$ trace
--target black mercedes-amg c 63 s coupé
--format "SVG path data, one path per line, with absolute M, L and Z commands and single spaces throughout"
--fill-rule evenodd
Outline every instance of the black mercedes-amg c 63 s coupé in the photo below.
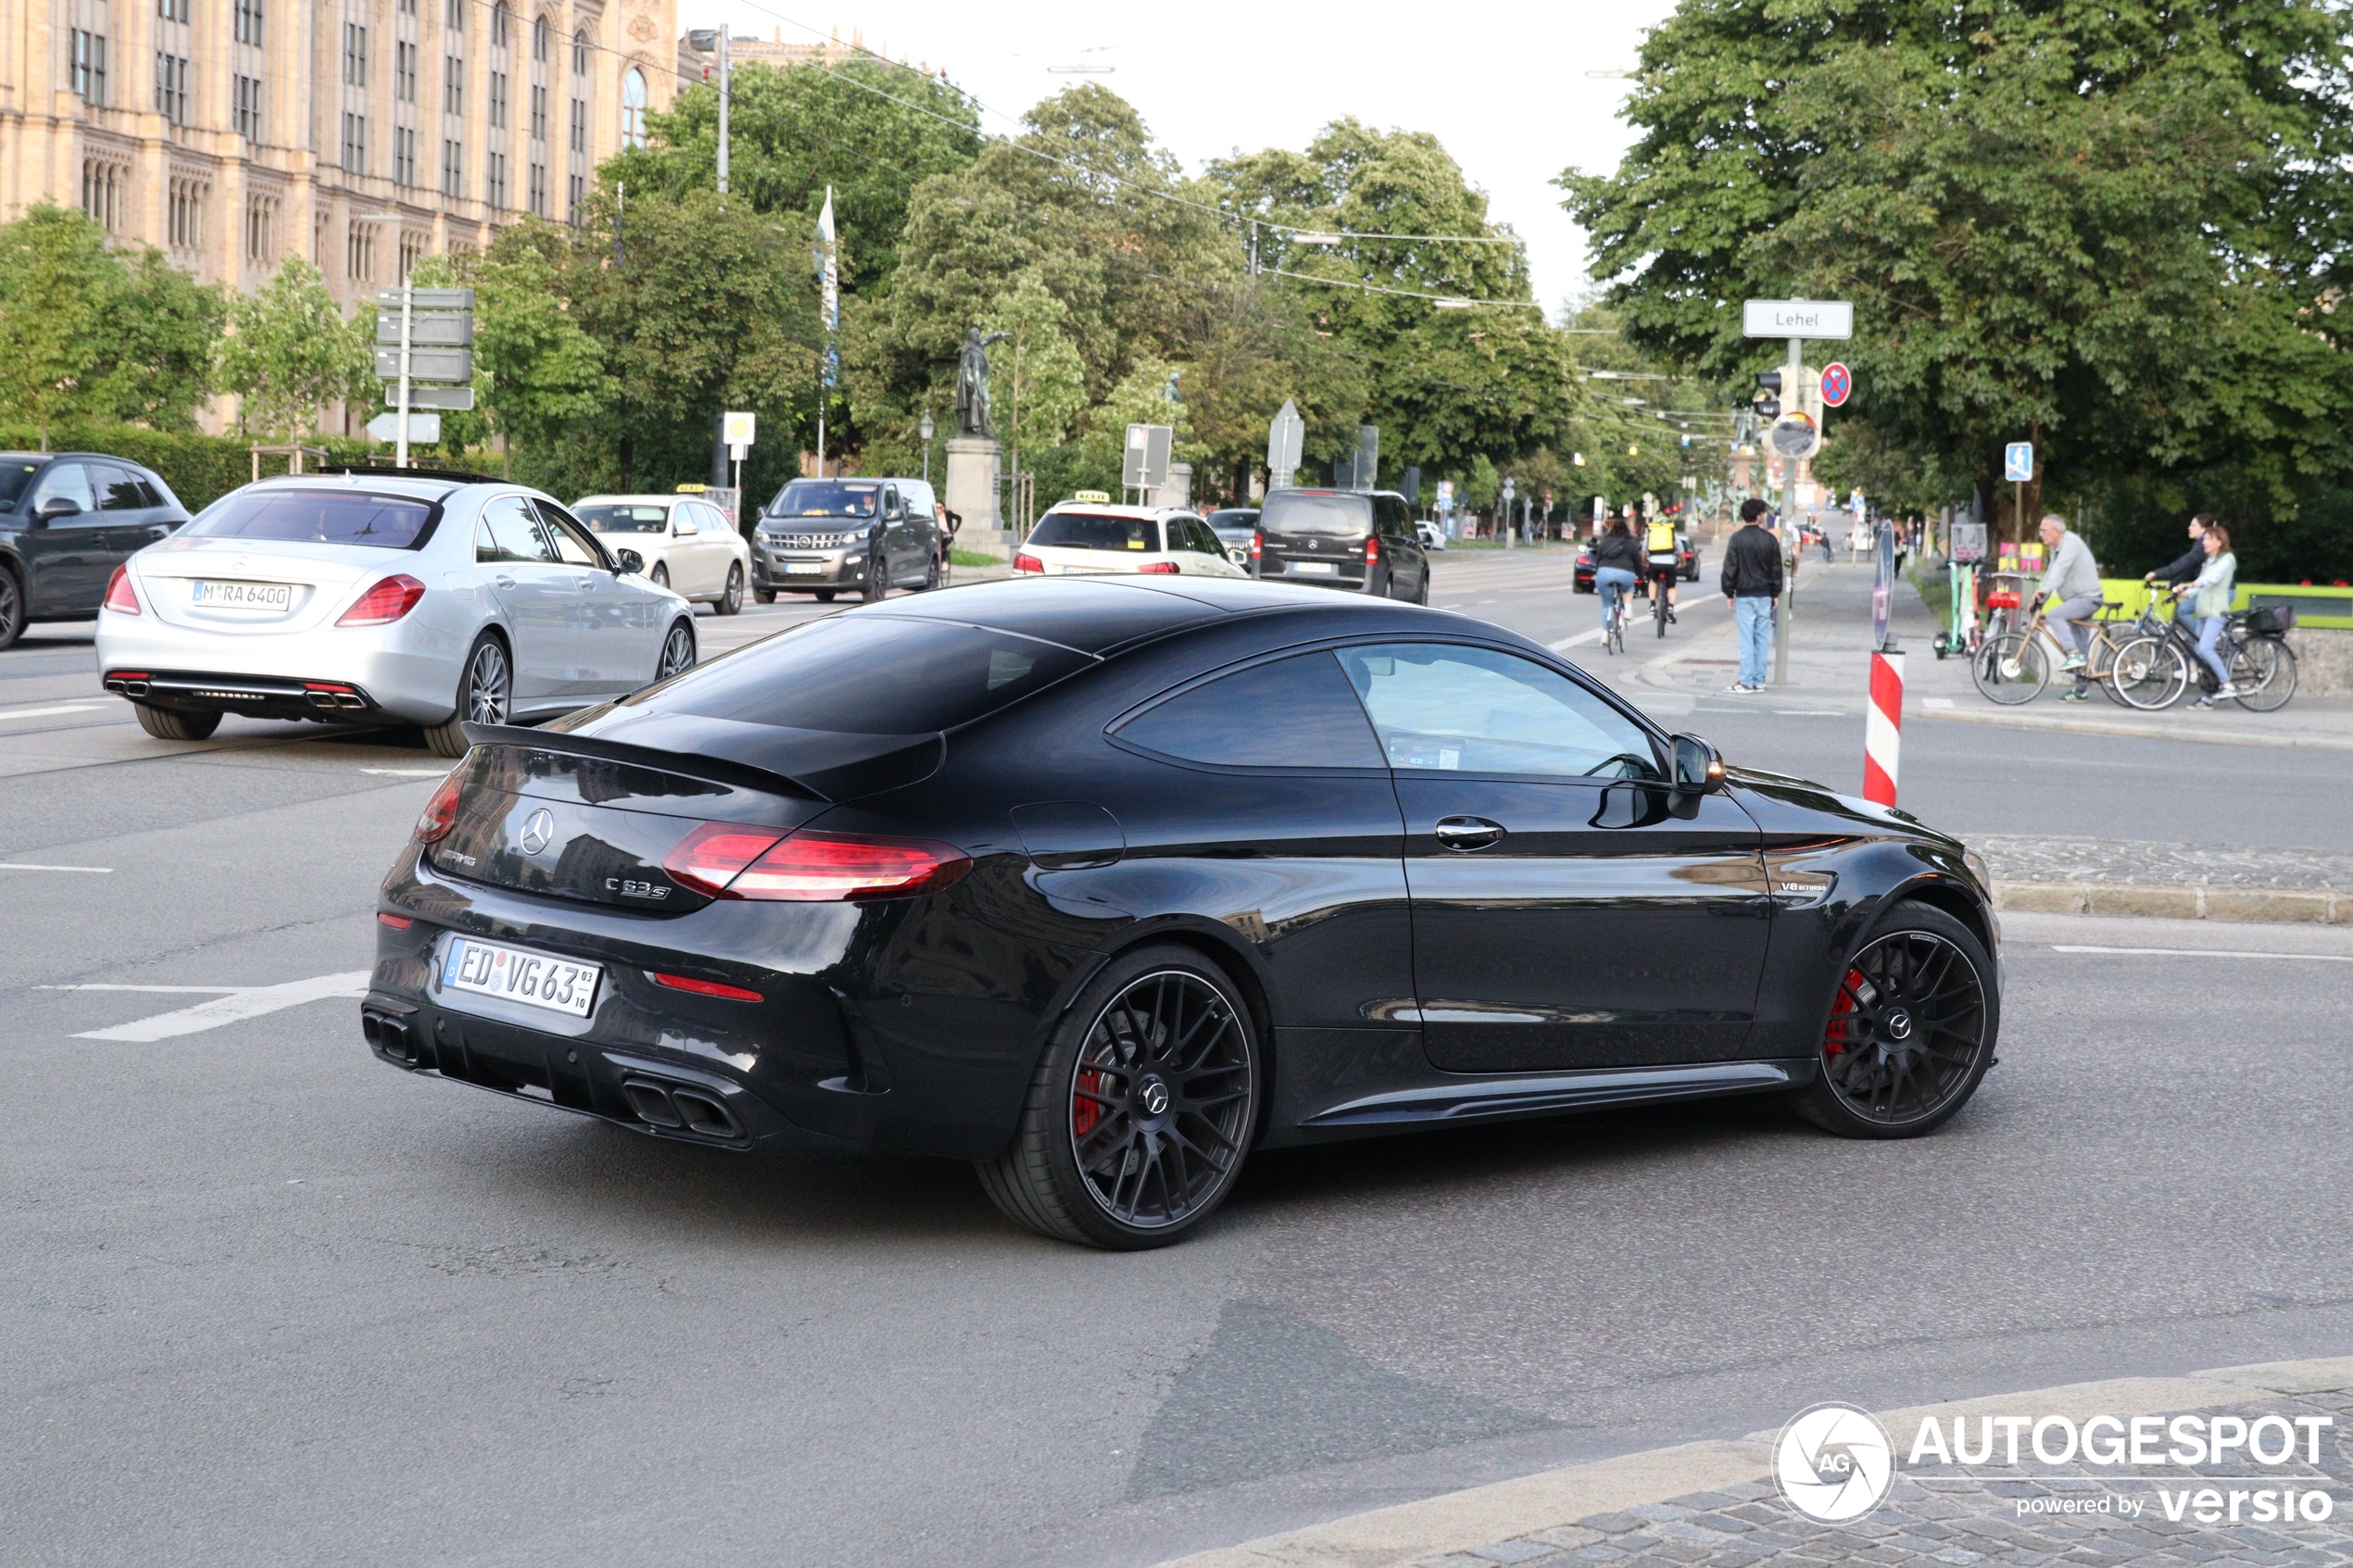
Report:
M 543 729 L 481 727 L 384 881 L 363 1033 L 382 1060 L 688 1143 L 887 1148 L 969 1160 L 1007 1215 L 1048 1236 L 1117 1248 L 1173 1242 L 1214 1211 L 1252 1149 L 1670 1098 L 1769 1093 L 1831 1133 L 1866 1137 L 1925 1134 L 1963 1105 L 1994 1059 L 1999 1013 L 1997 933 L 1985 871 L 1959 844 L 1911 819 L 1795 779 L 1728 768 L 1696 737 L 1668 734 L 1548 650 L 1489 623 L 1380 599 L 1249 582 L 1129 577 L 994 583 L 868 606 L 799 626 Z

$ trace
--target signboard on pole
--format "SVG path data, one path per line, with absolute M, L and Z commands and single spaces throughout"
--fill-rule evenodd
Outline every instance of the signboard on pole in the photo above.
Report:
M 1744 304 L 1743 324 L 1745 336 L 1762 338 L 1849 339 L 1853 334 L 1853 307 L 1850 301 L 1750 300 Z
M 407 441 L 409 445 L 437 445 L 441 436 L 439 413 L 411 413 L 408 416 Z M 396 411 L 386 411 L 371 420 L 366 428 L 371 439 L 382 443 L 397 443 L 401 437 L 401 415 Z
M 472 374 L 472 350 L 468 347 L 412 347 L 409 352 L 409 379 L 413 382 L 431 382 L 464 384 L 471 382 Z M 396 382 L 402 378 L 401 351 L 396 345 L 390 348 L 380 346 L 374 350 L 374 372 L 379 380 Z
M 1358 426 L 1356 448 L 1352 470 L 1351 488 L 1359 491 L 1368 491 L 1374 489 L 1378 471 L 1378 427 L 1374 425 Z
M 2034 462 L 2032 443 L 2016 442 L 2007 445 L 2005 455 L 2005 481 L 2020 483 L 2032 482 Z
M 1126 426 L 1126 440 L 1123 458 L 1123 487 L 1156 491 L 1166 483 L 1173 447 L 1173 427 L 1138 423 Z
M 413 385 L 409 389 L 409 406 L 411 410 L 472 411 L 475 406 L 475 392 L 472 386 Z M 396 383 L 387 383 L 384 391 L 387 406 L 398 408 L 398 389 Z
M 1842 408 L 1853 392 L 1852 372 L 1843 363 L 1833 361 L 1822 369 L 1819 379 L 1819 394 L 1821 401 L 1827 408 Z
M 1304 423 L 1293 402 L 1288 399 L 1270 422 L 1267 459 L 1269 488 L 1286 487 L 1291 484 L 1302 457 Z

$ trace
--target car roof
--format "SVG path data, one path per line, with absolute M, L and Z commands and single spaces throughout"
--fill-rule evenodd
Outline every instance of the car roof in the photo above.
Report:
M 458 490 L 476 485 L 503 487 L 529 491 L 529 486 L 509 485 L 507 482 L 436 473 L 430 470 L 352 470 L 326 474 L 308 473 L 269 476 L 241 488 L 354 489 L 363 485 L 377 492 L 409 495 L 424 501 L 442 502 Z
M 79 450 L 52 452 L 13 451 L 0 452 L 0 461 L 44 462 L 64 458 L 89 458 L 124 464 L 145 470 L 146 466 L 134 459 L 109 453 Z
M 1243 616 L 1278 614 L 1290 621 L 1344 628 L 1366 614 L 1386 611 L 1414 618 L 1460 619 L 1378 598 L 1309 586 L 1204 576 L 1169 579 L 1107 574 L 983 583 L 914 598 L 895 600 L 846 612 L 953 621 L 1034 638 L 1099 656 L 1184 630 Z M 1483 636 L 1502 630 L 1471 622 Z
M 713 505 L 705 495 L 698 493 L 615 493 L 585 495 L 569 504 L 574 508 L 591 504 L 668 504 L 690 500 Z
M 1043 516 L 1063 511 L 1081 512 L 1090 515 L 1121 517 L 1147 521 L 1160 520 L 1174 515 L 1195 515 L 1194 508 L 1188 507 L 1148 507 L 1121 504 L 1063 500 L 1051 507 Z

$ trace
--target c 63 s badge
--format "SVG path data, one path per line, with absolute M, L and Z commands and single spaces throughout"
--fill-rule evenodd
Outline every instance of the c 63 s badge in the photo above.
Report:
M 608 891 L 616 893 L 623 897 L 658 901 L 666 898 L 672 891 L 670 887 L 641 881 L 609 877 L 604 884 Z

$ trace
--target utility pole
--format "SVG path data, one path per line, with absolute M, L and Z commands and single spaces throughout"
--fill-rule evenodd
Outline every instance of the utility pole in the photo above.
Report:
M 1779 687 L 1788 684 L 1789 656 L 1793 629 L 1798 568 L 1802 561 L 1802 536 L 1797 520 L 1797 458 L 1784 455 L 1783 541 L 1785 547 L 1794 545 L 1786 579 L 1784 612 L 1777 617 L 1774 671 L 1774 684 Z M 1789 358 L 1784 372 L 1784 386 L 1789 389 L 1791 409 L 1797 407 L 1803 376 L 1803 337 L 1789 338 Z
M 401 315 L 397 402 L 398 432 L 396 448 L 396 467 L 404 470 L 409 467 L 410 362 L 412 324 L 413 288 L 409 278 L 404 275 L 401 284 Z
M 729 47 L 729 28 L 724 23 L 718 31 L 718 109 L 716 184 L 723 209 L 729 191 L 730 113 Z

